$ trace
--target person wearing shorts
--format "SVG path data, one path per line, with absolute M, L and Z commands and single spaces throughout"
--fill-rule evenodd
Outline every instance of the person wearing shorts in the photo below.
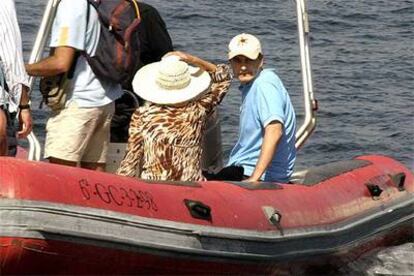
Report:
M 17 152 L 17 138 L 25 138 L 32 132 L 32 120 L 30 108 L 29 89 L 29 79 L 24 67 L 21 36 L 16 14 L 15 5 L 14 0 L 1 0 L 0 3 L 0 156 L 15 156 Z M 19 130 L 16 126 L 15 118 L 18 118 Z
M 98 79 L 87 62 L 85 57 L 78 53 L 85 51 L 89 56 L 93 56 L 98 45 L 100 33 L 100 24 L 96 10 L 87 8 L 88 2 L 83 0 L 62 0 L 59 4 L 52 29 L 50 48 L 54 49 L 52 55 L 36 63 L 26 65 L 27 72 L 33 76 L 56 76 L 73 70 L 73 77 L 70 81 L 67 93 L 67 100 L 64 109 L 52 111 L 46 127 L 45 156 L 52 163 L 73 166 L 80 166 L 84 168 L 101 171 L 105 171 L 106 157 L 110 134 L 110 122 L 114 112 L 114 101 L 122 95 L 121 85 L 108 80 Z

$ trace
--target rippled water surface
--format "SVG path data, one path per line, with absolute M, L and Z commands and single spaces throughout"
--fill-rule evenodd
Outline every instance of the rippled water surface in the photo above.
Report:
M 311 47 L 315 94 L 319 102 L 318 125 L 314 134 L 299 154 L 297 168 L 301 168 L 354 157 L 363 154 L 382 154 L 392 156 L 412 169 L 414 168 L 414 138 L 414 5 L 413 1 L 358 0 L 342 1 L 319 0 L 310 2 L 309 13 L 312 37 Z M 275 67 L 288 90 L 295 105 L 299 121 L 303 119 L 302 102 L 302 87 L 297 43 L 294 1 L 246 0 L 179 0 L 173 1 L 149 0 L 146 2 L 157 7 L 164 18 L 177 49 L 185 50 L 215 62 L 225 62 L 227 44 L 231 37 L 241 32 L 250 32 L 260 37 L 263 43 L 267 67 Z M 337 272 L 346 275 L 414 275 L 414 250 L 412 242 L 397 247 L 387 248 L 369 256 L 365 256 Z M 25 56 L 28 58 L 46 0 L 16 1 L 23 37 Z M 237 85 L 233 85 L 231 93 L 224 101 L 221 107 L 224 149 L 227 156 L 237 136 L 239 95 Z M 42 137 L 47 115 L 46 110 L 34 110 L 37 134 Z M 35 106 L 40 100 L 36 90 L 34 96 Z

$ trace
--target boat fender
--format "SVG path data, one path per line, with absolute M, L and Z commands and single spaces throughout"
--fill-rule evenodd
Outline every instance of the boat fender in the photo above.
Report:
M 399 191 L 405 191 L 405 186 L 404 188 L 406 176 L 404 172 L 402 172 L 394 175 L 389 175 L 394 184 L 396 185 Z
M 284 236 L 284 231 L 281 225 L 281 222 L 282 216 L 280 212 L 274 208 L 270 206 L 263 206 L 262 208 L 266 218 L 268 219 L 269 223 L 275 226 L 280 232 L 281 236 Z
M 190 213 L 193 218 L 211 221 L 212 220 L 211 213 L 211 208 L 207 205 L 199 201 L 190 200 L 188 199 L 184 199 L 184 202 Z
M 367 186 L 367 187 L 370 193 L 370 194 L 374 200 L 377 200 L 383 191 L 378 185 L 370 184 L 369 183 L 365 185 Z

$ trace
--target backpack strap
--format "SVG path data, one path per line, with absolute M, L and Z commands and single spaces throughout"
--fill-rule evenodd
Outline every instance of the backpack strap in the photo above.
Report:
M 108 28 L 111 32 L 114 28 L 116 31 L 119 27 L 119 18 L 123 11 L 127 8 L 129 4 L 128 1 L 124 0 L 121 0 L 119 4 L 112 10 L 111 15 L 109 19 L 109 24 Z
M 137 18 L 133 21 L 131 25 L 126 29 L 125 34 L 125 39 L 126 45 L 125 43 L 125 47 L 127 50 L 129 46 L 129 42 L 133 33 L 138 25 L 141 23 L 141 16 L 138 4 L 136 0 L 131 0 L 131 2 L 134 7 L 134 9 L 136 13 Z
M 136 0 L 131 0 L 132 5 L 133 4 L 136 14 L 137 18 L 140 19 L 141 19 L 140 11 L 138 3 Z
M 120 16 L 130 5 L 133 6 L 137 18 L 139 19 L 141 18 L 138 4 L 136 0 L 121 0 L 119 4 L 112 10 L 108 23 L 109 25 L 108 27 L 110 31 L 113 29 L 117 29 L 119 26 L 119 20 Z
M 87 5 L 86 20 L 86 32 L 89 24 L 90 16 L 90 5 L 91 5 L 89 1 L 87 1 Z
M 132 22 L 125 30 L 122 39 L 124 43 L 123 45 L 118 44 L 117 47 L 118 56 L 118 60 L 122 60 L 122 47 L 128 52 L 130 45 L 131 38 L 136 29 L 141 22 L 141 15 L 137 0 L 122 0 L 113 10 L 111 14 L 110 23 L 109 29 L 110 31 L 117 28 L 119 24 L 119 20 L 120 16 L 124 10 L 132 6 L 136 14 L 136 18 Z M 132 61 L 130 57 L 130 52 L 129 56 L 126 60 L 126 66 L 129 67 Z

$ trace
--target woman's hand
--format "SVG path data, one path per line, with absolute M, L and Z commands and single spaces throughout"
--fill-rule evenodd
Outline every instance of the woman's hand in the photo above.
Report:
M 163 58 L 165 57 L 172 56 L 178 56 L 180 59 L 181 60 L 187 63 L 193 63 L 195 58 L 191 55 L 187 53 L 180 51 L 174 51 L 170 52 L 166 53 Z
M 216 65 L 197 57 L 187 53 L 179 51 L 173 51 L 164 55 L 164 57 L 173 56 L 177 56 L 183 61 L 189 64 L 193 65 L 202 69 L 209 72 L 215 72 L 216 68 L 217 68 Z

